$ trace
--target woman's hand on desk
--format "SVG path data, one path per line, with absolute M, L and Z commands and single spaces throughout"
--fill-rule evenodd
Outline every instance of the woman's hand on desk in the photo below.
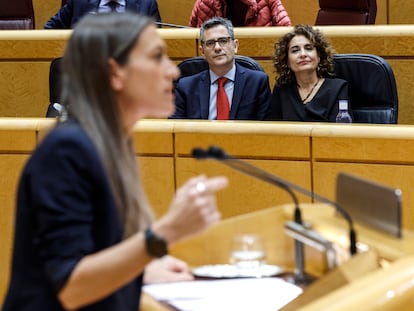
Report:
M 172 256 L 167 255 L 161 258 L 153 260 L 150 264 L 148 264 L 145 270 L 144 277 L 144 284 L 162 283 L 169 282 L 190 281 L 194 279 L 194 278 L 189 269 L 187 263 L 179 259 Z

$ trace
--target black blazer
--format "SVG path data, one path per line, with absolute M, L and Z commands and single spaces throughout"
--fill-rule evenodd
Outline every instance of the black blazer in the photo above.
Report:
M 271 107 L 270 120 L 298 121 L 331 122 L 335 122 L 339 110 L 338 103 L 340 99 L 349 99 L 348 92 L 348 82 L 344 80 L 336 78 L 326 78 L 325 80 L 311 101 L 304 105 L 300 97 L 297 87 L 295 83 L 284 85 L 275 85 L 273 90 Z M 352 114 L 351 109 L 349 112 Z
M 234 92 L 231 106 L 230 119 L 249 120 L 264 120 L 268 115 L 270 108 L 271 95 L 268 76 L 264 72 L 248 69 L 236 63 L 236 71 L 234 85 Z M 179 79 L 175 89 L 175 98 L 176 111 L 170 118 L 208 119 L 209 110 L 210 86 L 210 79 L 209 70 L 205 70 L 197 74 Z
M 123 239 L 123 228 L 120 222 L 117 207 L 105 172 L 96 148 L 82 128 L 74 120 L 61 124 L 48 135 L 35 151 L 25 167 L 19 183 L 15 225 L 15 232 L 10 283 L 2 311 L 37 311 L 41 310 L 56 311 L 64 310 L 56 297 L 57 293 L 65 284 L 73 269 L 83 257 L 114 245 Z M 85 310 L 107 311 L 120 310 L 137 311 L 142 281 L 140 277 L 98 302 L 80 309 Z
M 85 15 L 92 12 L 97 12 L 101 0 L 68 0 L 66 4 L 60 8 L 56 15 L 51 18 L 44 26 L 45 29 L 68 29 L 73 28 L 76 23 Z M 126 0 L 126 10 L 132 11 L 153 17 L 157 22 L 161 22 L 161 18 L 156 0 Z

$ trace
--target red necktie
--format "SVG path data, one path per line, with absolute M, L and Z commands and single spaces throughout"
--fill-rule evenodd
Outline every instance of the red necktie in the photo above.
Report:
M 222 77 L 218 79 L 218 87 L 216 103 L 217 107 L 217 120 L 228 120 L 229 118 L 229 103 L 227 95 L 224 88 L 224 84 L 226 83 L 228 79 L 224 77 Z

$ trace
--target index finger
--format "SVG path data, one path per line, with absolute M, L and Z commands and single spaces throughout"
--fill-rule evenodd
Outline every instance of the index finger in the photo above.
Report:
M 228 178 L 224 176 L 216 176 L 218 177 L 213 177 L 209 178 L 204 181 L 203 182 L 205 186 L 205 191 L 208 192 L 216 192 L 223 189 L 227 187 L 229 183 Z

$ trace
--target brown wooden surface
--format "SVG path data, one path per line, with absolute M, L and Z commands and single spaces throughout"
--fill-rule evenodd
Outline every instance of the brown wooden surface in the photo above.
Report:
M 391 261 L 414 252 L 414 236 L 410 230 L 414 230 L 414 197 L 411 193 L 414 173 L 413 147 L 414 126 L 400 125 L 345 125 L 310 123 L 268 122 L 253 122 L 231 121 L 227 122 L 156 120 L 143 120 L 137 124 L 134 134 L 134 141 L 146 192 L 158 217 L 165 212 L 176 188 L 189 178 L 201 173 L 209 175 L 227 175 L 230 180 L 230 186 L 218 194 L 218 204 L 224 220 L 234 218 L 245 219 L 243 215 L 253 212 L 263 213 L 268 207 L 291 202 L 291 198 L 282 190 L 230 169 L 213 160 L 197 161 L 190 157 L 191 148 L 199 146 L 206 148 L 211 144 L 218 144 L 227 152 L 305 188 L 334 199 L 335 179 L 339 171 L 349 172 L 401 189 L 403 194 L 403 240 L 384 237 L 363 228 L 357 227 L 363 242 L 370 245 L 381 257 Z M 16 186 L 22 168 L 33 149 L 55 123 L 55 119 L 17 118 L 0 118 L 0 170 L 2 177 L 0 219 L 0 298 L 4 293 L 7 283 L 13 229 Z M 341 219 L 320 209 L 321 214 L 316 210 L 310 213 L 304 210 L 304 218 L 312 222 L 318 230 L 326 228 L 337 237 L 346 235 L 347 224 Z M 204 253 L 199 253 L 200 244 L 195 249 L 183 247 L 183 256 L 199 264 Z M 254 230 L 246 224 L 232 229 Z M 281 220 L 280 210 L 270 222 Z M 320 262 L 320 255 L 310 252 L 310 256 Z M 298 196 L 301 202 L 310 202 L 309 198 Z M 284 219 L 291 219 L 293 213 L 287 212 Z M 321 273 L 322 268 L 314 266 L 315 273 Z M 282 258 L 289 266 L 292 258 Z M 280 240 L 286 247 L 291 242 Z M 218 257 L 210 257 L 209 262 Z
M 50 62 L 53 58 L 61 56 L 71 31 L 67 30 L 52 30 L 21 31 L 0 31 L 0 77 L 4 83 L 0 91 L 0 116 L 7 117 L 44 117 L 49 102 L 49 88 L 48 83 Z M 367 53 L 374 54 L 384 57 L 392 67 L 396 78 L 399 100 L 399 124 L 414 124 L 414 83 L 411 78 L 414 67 L 414 53 L 412 49 L 414 42 L 414 25 L 369 25 L 367 26 L 328 26 L 320 28 L 330 40 L 338 53 Z M 254 57 L 260 62 L 269 77 L 271 87 L 273 87 L 275 76 L 271 60 L 274 44 L 290 27 L 259 28 L 244 27 L 235 29 L 237 37 L 240 41 L 239 54 Z M 177 63 L 186 58 L 199 55 L 197 42 L 198 34 L 198 29 L 159 29 L 160 33 L 166 41 L 170 57 Z
M 324 310 L 339 311 L 358 310 L 387 311 L 399 310 L 404 311 L 411 311 L 414 307 L 414 302 L 412 298 L 414 294 L 414 289 L 412 282 L 414 275 L 414 256 L 407 256 L 397 261 L 385 269 L 379 269 L 355 280 L 347 285 L 339 288 L 332 292 L 327 294 L 321 298 L 294 310 L 307 311 L 315 311 Z
M 0 246 L 0 305 L 2 304 L 2 300 L 5 293 L 9 275 L 12 244 L 12 239 L 14 231 L 15 204 L 17 183 L 22 169 L 36 143 L 36 133 L 37 123 L 31 120 L 21 119 L 3 119 L 0 123 L 0 174 L 2 177 L 0 181 Z

